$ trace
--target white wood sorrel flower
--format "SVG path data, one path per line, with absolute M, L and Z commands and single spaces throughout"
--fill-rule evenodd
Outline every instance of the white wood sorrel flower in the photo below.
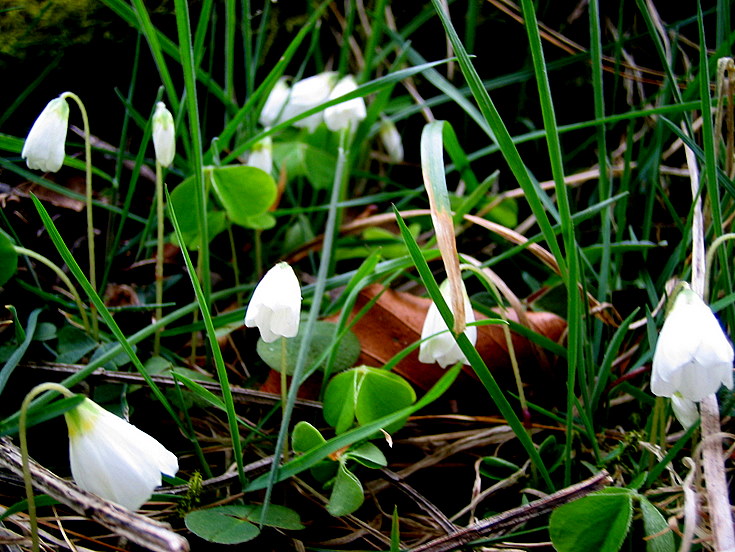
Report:
M 164 167 L 169 167 L 173 162 L 175 155 L 175 131 L 174 120 L 172 115 L 163 102 L 158 102 L 153 117 L 152 137 L 157 161 Z
M 673 397 L 676 393 L 682 398 L 696 402 L 717 391 L 723 383 L 728 388 L 733 388 L 733 348 L 712 311 L 689 286 L 685 286 L 678 294 L 661 330 L 655 350 L 653 360 L 651 390 L 657 396 Z
M 65 153 L 65 144 L 68 126 L 69 106 L 65 98 L 61 96 L 50 101 L 33 124 L 24 144 L 21 155 L 26 160 L 28 168 L 51 172 L 57 172 L 63 164 Z
M 247 160 L 247 165 L 253 167 L 258 168 L 269 174 L 271 174 L 273 167 L 272 140 L 270 136 L 266 136 L 266 137 L 257 142 L 252 148 Z
M 260 124 L 267 128 L 272 126 L 284 120 L 282 114 L 290 95 L 291 90 L 283 76 L 276 83 L 272 89 L 261 111 L 259 119 Z
M 337 131 L 351 126 L 353 128 L 366 117 L 366 107 L 363 97 L 351 99 L 333 106 L 326 108 L 324 112 L 324 119 L 328 128 L 333 131 Z M 328 100 L 336 99 L 357 89 L 357 84 L 353 75 L 346 75 L 336 84 L 329 95 Z
M 467 359 L 459 347 L 444 321 L 436 305 L 432 303 L 428 310 L 424 323 L 421 336 L 422 340 L 431 337 L 420 344 L 419 362 L 430 364 L 437 361 L 443 369 L 458 362 L 469 364 Z M 463 283 L 462 285 L 466 323 L 471 323 L 475 321 L 474 313 Z M 445 301 L 452 309 L 451 292 L 448 279 L 439 287 Z M 466 326 L 465 334 L 473 345 L 477 342 L 477 328 L 473 326 Z
M 72 476 L 79 487 L 131 510 L 137 510 L 149 499 L 155 488 L 162 484 L 161 473 L 172 476 L 178 471 L 178 458 L 152 437 L 121 418 L 104 409 L 89 399 L 85 399 L 75 408 L 65 413 L 70 442 L 70 460 Z
M 258 327 L 263 341 L 270 343 L 281 337 L 291 338 L 297 335 L 299 326 L 301 303 L 301 291 L 299 282 L 292 268 L 286 262 L 280 262 L 268 271 L 256 287 L 246 311 L 245 323 L 247 327 Z
M 333 72 L 324 72 L 299 81 L 293 84 L 288 100 L 284 108 L 280 120 L 287 120 L 298 115 L 323 103 L 327 100 L 336 80 L 337 74 Z M 306 128 L 312 133 L 323 120 L 323 112 L 319 112 L 293 123 L 296 128 Z

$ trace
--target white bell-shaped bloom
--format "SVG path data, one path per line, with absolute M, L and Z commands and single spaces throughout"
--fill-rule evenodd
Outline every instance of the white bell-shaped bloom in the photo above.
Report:
M 358 123 L 366 118 L 366 108 L 364 100 L 361 96 L 326 108 L 324 112 L 324 119 L 327 126 L 330 130 L 335 131 L 350 127 L 355 128 Z M 357 89 L 357 84 L 353 75 L 346 75 L 336 84 L 329 95 L 328 100 L 336 99 Z
M 722 384 L 729 388 L 733 388 L 733 348 L 712 311 L 695 292 L 687 286 L 676 296 L 673 306 L 662 327 L 654 353 L 652 370 L 651 389 L 655 395 L 670 397 L 679 392 L 682 397 L 691 401 L 699 401 L 718 390 Z
M 178 458 L 154 438 L 90 400 L 86 399 L 75 408 L 65 413 L 70 442 L 70 460 L 72 476 L 79 487 L 131 510 L 137 510 L 149 499 L 155 488 L 162 484 L 161 473 L 172 476 L 178 471 Z
M 281 337 L 291 338 L 297 335 L 299 326 L 301 303 L 301 291 L 299 282 L 292 268 L 286 262 L 280 262 L 269 270 L 257 285 L 246 311 L 245 323 L 247 327 L 258 327 L 263 341 L 270 343 Z
M 280 120 L 287 120 L 298 115 L 327 101 L 336 79 L 336 72 L 324 72 L 296 82 L 292 87 L 290 95 L 282 114 Z M 323 121 L 323 111 L 315 114 L 295 122 L 294 126 L 312 131 Z
M 65 98 L 61 96 L 49 102 L 34 123 L 24 144 L 21 155 L 26 160 L 28 168 L 41 170 L 45 172 L 57 172 L 63 164 L 65 153 L 65 144 L 68 126 L 69 107 Z
M 671 397 L 673 413 L 682 426 L 687 429 L 697 422 L 699 418 L 699 413 L 697 405 L 694 401 L 685 398 L 678 393 L 674 393 Z
M 267 128 L 271 127 L 284 119 L 282 115 L 285 106 L 289 98 L 291 91 L 284 77 L 278 80 L 272 89 L 262 109 L 259 119 L 260 124 Z
M 404 158 L 404 151 L 401 136 L 392 120 L 384 118 L 381 123 L 379 131 L 379 135 L 385 149 L 390 159 L 394 163 L 401 163 Z
M 271 174 L 273 166 L 272 145 L 272 141 L 270 136 L 267 136 L 254 145 L 249 155 L 247 162 L 248 166 L 259 168 L 268 174 Z
M 428 364 L 438 362 L 443 369 L 460 361 L 465 365 L 469 363 L 444 321 L 436 305 L 432 303 L 428 310 L 424 323 L 421 336 L 422 340 L 419 353 L 419 361 Z M 463 284 L 462 285 L 464 303 L 465 317 L 467 324 L 475 322 L 474 312 Z M 442 296 L 452 310 L 451 292 L 449 282 L 445 281 L 440 287 Z M 464 333 L 473 345 L 477 342 L 477 328 L 473 326 L 467 326 Z
M 173 161 L 175 156 L 175 131 L 174 120 L 172 115 L 163 102 L 158 102 L 153 117 L 153 122 L 152 137 L 157 161 L 164 167 L 169 167 Z

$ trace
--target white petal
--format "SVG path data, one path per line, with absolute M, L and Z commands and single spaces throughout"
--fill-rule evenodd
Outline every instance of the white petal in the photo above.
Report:
M 651 390 L 655 395 L 672 397 L 677 392 L 690 401 L 699 401 L 718 390 L 721 384 L 732 387 L 733 348 L 731 344 L 711 310 L 692 289 L 686 288 L 678 294 L 661 330 L 654 354 L 652 370 Z
M 404 158 L 404 150 L 401 137 L 394 123 L 390 119 L 384 118 L 381 124 L 379 134 L 388 155 L 393 163 L 401 163 Z
M 65 153 L 65 145 L 68 123 L 69 107 L 67 102 L 62 96 L 53 100 L 46 106 L 33 125 L 25 142 L 21 155 L 26 161 L 29 168 L 50 172 L 57 172 L 63 164 Z
M 336 77 L 336 73 L 332 72 L 324 72 L 302 80 L 295 83 L 291 90 L 291 94 L 285 107 L 282 115 L 281 120 L 286 120 L 296 116 L 325 102 L 328 98 Z M 294 126 L 300 128 L 306 128 L 313 132 L 323 119 L 323 112 L 319 112 L 315 114 L 294 123 Z
M 365 119 L 366 115 L 366 106 L 363 98 L 355 98 L 327 108 L 324 110 L 324 119 L 328 128 L 333 131 L 337 131 L 350 126 L 355 127 L 357 123 Z M 330 94 L 328 99 L 332 100 L 354 91 L 357 87 L 356 81 L 352 75 L 347 75 L 339 81 Z
M 443 368 L 458 362 L 469 363 L 456 341 L 448 329 L 436 306 L 433 302 L 428 309 L 422 330 L 421 337 L 423 341 L 420 346 L 419 355 L 419 361 L 425 363 L 438 362 Z M 464 295 L 465 305 L 465 317 L 467 323 L 475 322 L 474 312 L 465 291 Z M 444 282 L 440 288 L 443 297 L 451 309 L 451 297 L 448 282 Z M 470 341 L 474 345 L 477 339 L 477 328 L 469 325 L 464 332 Z
M 285 78 L 281 78 L 276 83 L 270 93 L 262 109 L 259 121 L 264 127 L 270 127 L 279 122 L 285 120 L 282 116 L 282 112 L 289 97 L 290 93 L 290 88 L 286 83 Z
M 246 326 L 259 328 L 262 339 L 267 342 L 275 341 L 278 337 L 294 337 L 298 332 L 301 304 L 301 291 L 298 279 L 290 266 L 286 263 L 279 263 L 269 270 L 256 287 L 246 311 L 245 322 Z
M 175 155 L 175 129 L 173 117 L 163 102 L 158 102 L 156 108 L 153 118 L 153 123 L 152 138 L 157 161 L 164 167 L 170 166 L 174 159 Z
M 693 425 L 699 418 L 699 412 L 695 402 L 685 398 L 676 393 L 671 396 L 672 406 L 675 416 L 682 426 L 687 429 Z
M 178 461 L 175 455 L 149 435 L 100 407 L 87 399 L 66 416 L 70 432 L 70 461 L 73 478 L 80 487 L 132 510 L 138 509 L 151 495 L 155 488 L 161 484 L 161 474 L 174 475 L 178 470 Z
M 269 136 L 256 143 L 248 156 L 247 165 L 253 167 L 258 168 L 270 175 L 273 168 L 272 143 L 272 138 Z

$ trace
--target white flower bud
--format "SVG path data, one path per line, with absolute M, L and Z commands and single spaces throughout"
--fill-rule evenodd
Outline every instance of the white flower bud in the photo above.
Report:
M 326 108 L 324 112 L 324 119 L 328 128 L 333 131 L 337 131 L 349 127 L 353 128 L 366 117 L 366 107 L 363 97 L 358 97 Z M 347 75 L 338 82 L 329 95 L 328 100 L 336 99 L 357 89 L 357 84 L 353 75 Z
M 712 311 L 688 285 L 676 297 L 673 306 L 662 327 L 654 353 L 652 370 L 651 389 L 654 395 L 672 397 L 678 392 L 683 398 L 693 401 L 699 401 L 718 390 L 722 384 L 729 388 L 733 388 L 733 348 Z
M 162 484 L 161 472 L 172 477 L 178 470 L 177 457 L 151 436 L 99 406 L 87 398 L 75 408 L 65 412 L 70 442 L 70 460 L 72 476 L 79 487 L 131 510 L 137 510 L 149 499 L 155 488 Z
M 63 164 L 65 153 L 65 143 L 68 126 L 69 107 L 65 98 L 61 96 L 48 103 L 33 125 L 24 144 L 21 155 L 25 159 L 29 168 L 41 170 L 45 172 L 57 172 Z
M 421 337 L 423 341 L 420 346 L 419 357 L 420 362 L 429 364 L 438 362 L 443 369 L 458 362 L 469 364 L 467 359 L 459 347 L 454 337 L 449 330 L 436 306 L 433 302 L 428 310 L 422 330 Z M 462 288 L 464 299 L 465 317 L 467 324 L 475 322 L 474 313 L 463 283 Z M 440 287 L 442 295 L 447 304 L 452 308 L 451 291 L 448 279 Z M 473 345 L 477 342 L 477 327 L 468 325 L 464 333 Z
M 401 163 L 404 158 L 404 151 L 401 136 L 392 120 L 384 118 L 381 123 L 379 134 L 384 147 L 390 159 L 394 163 Z
M 268 174 L 271 174 L 273 166 L 272 145 L 272 141 L 270 136 L 267 136 L 254 145 L 249 155 L 247 162 L 248 166 L 259 168 Z
M 175 152 L 175 131 L 174 120 L 172 115 L 163 102 L 158 102 L 153 117 L 153 124 L 152 137 L 157 161 L 164 167 L 169 167 L 174 160 Z
M 245 323 L 247 327 L 259 327 L 261 338 L 267 343 L 273 342 L 279 337 L 295 337 L 298 333 L 301 304 L 301 291 L 299 282 L 292 268 L 286 262 L 280 262 L 269 270 L 257 285 L 246 311 Z

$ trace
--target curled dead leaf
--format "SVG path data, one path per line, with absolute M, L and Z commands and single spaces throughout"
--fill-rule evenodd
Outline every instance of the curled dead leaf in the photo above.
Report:
M 385 288 L 377 283 L 361 290 L 353 312 L 356 313 L 375 297 L 380 295 L 374 305 L 352 328 L 361 343 L 361 353 L 358 363 L 374 366 L 382 366 L 398 353 L 420 339 L 424 318 L 431 303 L 430 299 Z M 564 377 L 555 378 L 557 360 L 523 336 L 511 331 L 513 345 L 523 381 L 527 386 L 529 395 L 538 396 L 552 390 L 554 381 L 564 381 Z M 511 362 L 503 327 L 499 325 L 478 326 L 477 349 L 500 385 L 511 390 L 515 387 Z M 418 350 L 414 350 L 396 366 L 395 371 L 420 389 L 426 391 L 445 373 L 438 364 L 425 364 L 418 361 Z M 566 321 L 553 313 L 528 311 L 524 313 L 531 330 L 555 342 L 562 341 L 567 326 Z M 477 387 L 476 377 L 471 367 L 464 366 L 464 385 Z M 516 312 L 506 310 L 505 315 L 510 321 L 518 322 Z M 480 320 L 486 318 L 476 311 L 476 318 Z

